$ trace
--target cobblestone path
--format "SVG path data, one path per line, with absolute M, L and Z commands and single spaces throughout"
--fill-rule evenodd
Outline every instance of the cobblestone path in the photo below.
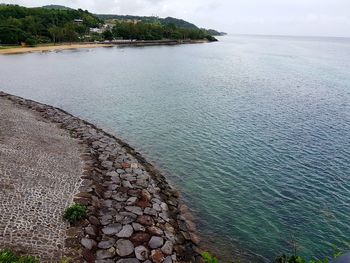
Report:
M 69 254 L 69 250 L 64 246 L 68 225 L 62 219 L 63 210 L 73 201 L 73 195 L 77 193 L 81 181 L 80 176 L 83 170 L 83 164 L 80 158 L 81 147 L 76 139 L 71 138 L 67 132 L 41 117 L 38 113 L 14 104 L 10 101 L 0 97 L 0 248 L 14 248 L 28 254 L 39 256 L 43 262 L 58 262 L 64 255 Z

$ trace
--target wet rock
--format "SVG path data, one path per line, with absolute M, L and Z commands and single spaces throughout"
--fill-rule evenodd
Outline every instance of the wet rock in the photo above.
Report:
M 135 254 L 136 258 L 143 261 L 144 260 L 148 259 L 149 255 L 149 251 L 146 247 L 142 246 L 139 246 L 135 248 Z
M 133 243 L 128 240 L 124 239 L 119 239 L 116 243 L 117 254 L 120 256 L 127 256 L 133 253 L 134 251 L 134 247 Z
M 118 237 L 123 238 L 129 238 L 133 233 L 133 227 L 131 225 L 127 224 L 128 225 L 124 225 L 122 229 L 117 235 Z
M 152 237 L 149 242 L 149 246 L 153 249 L 158 248 L 162 246 L 164 242 L 164 239 L 161 237 L 156 236 L 152 236 Z

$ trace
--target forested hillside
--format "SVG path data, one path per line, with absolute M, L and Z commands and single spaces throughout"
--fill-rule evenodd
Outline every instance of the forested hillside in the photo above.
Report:
M 152 40 L 171 39 L 182 40 L 186 39 L 195 40 L 199 40 L 206 39 L 210 41 L 217 41 L 208 31 L 198 28 L 194 25 L 183 20 L 172 18 L 168 18 L 160 20 L 158 18 L 136 19 L 132 16 L 127 16 L 128 18 L 110 20 L 105 25 L 105 21 L 95 15 L 80 9 L 76 10 L 60 6 L 52 5 L 39 8 L 28 8 L 15 5 L 0 5 L 0 45 L 9 44 L 18 44 L 25 43 L 28 45 L 35 45 L 41 43 L 71 42 L 86 41 L 96 41 L 128 39 L 145 40 Z
M 100 19 L 87 11 L 70 9 L 33 8 L 28 8 L 15 5 L 0 5 L 0 44 L 18 44 L 22 42 L 41 43 L 68 41 L 78 41 L 80 37 L 88 33 L 90 27 L 98 27 L 100 23 L 104 23 Z M 82 20 L 82 23 L 75 23 L 75 20 Z

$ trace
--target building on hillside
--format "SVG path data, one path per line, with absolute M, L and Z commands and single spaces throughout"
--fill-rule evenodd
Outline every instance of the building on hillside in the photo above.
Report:
M 80 24 L 83 23 L 83 19 L 74 19 L 74 23 L 76 24 Z

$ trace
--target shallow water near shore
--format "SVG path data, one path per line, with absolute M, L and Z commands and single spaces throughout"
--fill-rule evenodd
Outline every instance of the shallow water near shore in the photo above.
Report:
M 116 48 L 69 51 L 42 54 L 38 53 L 9 56 L 0 56 L 0 90 L 56 106 L 88 120 L 112 132 L 139 150 L 166 173 L 170 181 L 181 191 L 186 202 L 198 218 L 198 227 L 209 247 L 219 249 L 227 257 L 241 253 L 256 256 L 254 260 L 269 261 L 282 252 L 292 252 L 293 243 L 297 244 L 298 252 L 306 257 L 332 255 L 332 244 L 343 250 L 350 248 L 350 72 L 350 40 L 338 38 L 310 38 L 243 36 L 226 36 L 217 43 L 192 45 L 133 48 Z

